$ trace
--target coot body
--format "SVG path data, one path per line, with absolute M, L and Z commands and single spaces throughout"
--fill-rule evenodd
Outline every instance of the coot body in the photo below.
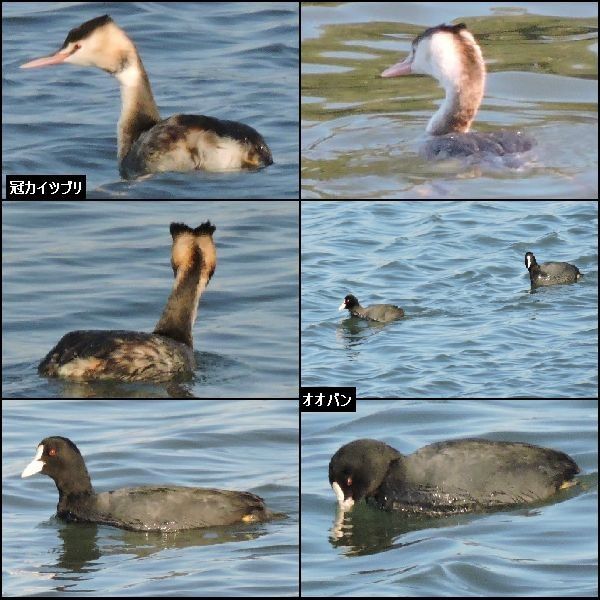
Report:
M 532 286 L 545 286 L 577 282 L 583 275 L 576 266 L 570 264 L 565 262 L 551 262 L 538 264 L 535 257 L 532 252 L 525 253 L 525 265 L 528 269 Z
M 226 490 L 165 485 L 128 488 L 99 493 L 94 492 L 84 460 L 76 445 L 67 438 L 56 436 L 45 438 L 38 446 L 36 456 L 20 476 L 25 477 L 41 472 L 53 479 L 59 492 L 57 515 L 68 521 L 97 523 L 137 531 L 159 531 L 166 532 L 207 527 L 266 521 L 274 515 L 267 509 L 262 498 L 251 493 Z
M 399 511 L 409 514 L 437 516 L 526 504 L 547 499 L 568 482 L 580 471 L 578 465 L 565 453 L 524 443 L 490 441 L 482 439 L 467 439 L 439 442 L 424 447 L 410 455 L 405 456 L 387 444 L 376 440 L 360 439 L 342 446 L 333 456 L 329 465 L 329 479 L 342 509 L 346 510 L 364 498 L 382 509 Z
M 360 318 L 385 323 L 390 322 L 403 317 L 404 313 L 403 309 L 391 304 L 376 304 L 369 307 L 362 307 L 357 299 L 354 295 L 350 294 L 345 296 L 344 300 L 338 310 L 342 310 L 347 309 L 351 315 Z

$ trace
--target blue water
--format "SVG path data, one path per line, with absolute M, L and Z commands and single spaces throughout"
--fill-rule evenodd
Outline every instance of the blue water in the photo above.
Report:
M 231 397 L 296 397 L 299 376 L 298 305 L 298 202 L 201 201 L 139 202 L 132 201 L 112 202 L 3 202 L 3 397 Z M 208 219 L 216 225 L 217 269 L 201 300 L 194 332 L 194 348 L 198 366 L 193 381 L 175 385 L 97 383 L 79 384 L 38 376 L 37 364 L 66 332 L 79 329 L 127 329 L 152 332 L 172 287 L 170 222 L 175 221 L 195 226 Z
M 598 401 L 547 401 L 543 400 L 459 401 L 359 400 L 356 414 L 303 414 L 301 419 L 302 441 L 302 524 L 301 533 L 302 595 L 307 596 L 333 597 L 480 596 L 598 596 L 597 467 L 598 435 Z M 404 453 L 410 453 L 429 443 L 465 437 L 482 437 L 493 440 L 521 441 L 561 450 L 570 455 L 581 468 L 580 485 L 560 493 L 554 500 L 537 506 L 487 514 L 471 514 L 425 521 L 412 521 L 361 504 L 347 514 L 342 524 L 336 522 L 336 500 L 328 482 L 328 462 L 335 451 L 346 442 L 365 437 L 384 441 Z
M 2 408 L 2 478 L 3 497 L 2 596 L 92 595 L 111 596 L 293 596 L 298 595 L 298 422 L 296 401 L 197 401 L 4 401 Z M 272 510 L 287 514 L 288 518 L 261 524 L 216 528 L 161 535 L 125 531 L 114 527 L 64 523 L 54 516 L 58 495 L 53 481 L 42 474 L 21 480 L 20 473 L 31 460 L 41 439 L 52 434 L 71 438 L 81 450 L 97 492 L 139 485 L 171 484 L 250 491 L 261 496 Z
M 299 137 L 298 114 L 298 4 L 286 2 L 259 3 L 241 2 L 171 3 L 3 3 L 3 174 L 87 174 L 88 198 L 298 198 L 298 159 Z M 200 114 L 243 122 L 260 131 L 272 150 L 275 164 L 259 172 L 163 174 L 132 182 L 121 181 L 118 172 L 116 130 L 121 104 L 118 82 L 98 69 L 61 65 L 28 71 L 17 68 L 25 62 L 57 51 L 70 30 L 88 20 L 107 13 L 131 36 L 139 51 L 152 84 L 154 96 L 163 118 L 179 113 Z
M 301 209 L 302 237 L 302 298 L 301 302 L 302 378 L 303 385 L 357 385 L 359 397 L 488 397 L 527 396 L 598 397 L 598 206 L 596 202 L 444 202 L 422 201 L 359 202 L 303 201 Z M 577 284 L 546 287 L 532 292 L 523 257 L 531 250 L 539 262 L 564 261 L 577 265 L 585 277 Z M 338 312 L 338 308 L 347 293 L 352 293 L 364 304 L 389 303 L 401 306 L 407 315 L 402 320 L 383 326 L 349 318 L 348 311 Z

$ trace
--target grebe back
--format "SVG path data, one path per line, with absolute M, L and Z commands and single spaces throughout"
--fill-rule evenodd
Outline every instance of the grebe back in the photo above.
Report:
M 149 79 L 135 45 L 107 14 L 86 22 L 69 32 L 62 47 L 54 54 L 27 62 L 20 68 L 33 68 L 64 63 L 97 67 L 116 77 L 121 86 L 122 110 L 118 125 L 118 150 L 119 170 L 122 177 L 131 178 L 156 172 L 201 170 L 216 171 L 264 167 L 273 164 L 271 151 L 262 136 L 253 128 L 242 123 L 218 119 L 201 115 L 175 115 L 162 121 L 152 93 Z
M 534 140 L 520 132 L 502 131 L 487 133 L 469 132 L 470 127 L 483 98 L 486 70 L 480 47 L 463 23 L 456 25 L 440 25 L 426 30 L 413 40 L 410 53 L 405 59 L 382 72 L 381 77 L 388 78 L 412 74 L 425 74 L 434 77 L 445 90 L 446 96 L 438 111 L 430 119 L 425 131 L 433 136 L 426 144 L 424 151 L 426 159 L 471 156 L 479 154 L 501 156 L 528 151 L 534 146 Z
M 94 330 L 74 331 L 65 335 L 40 363 L 38 370 L 42 375 L 78 380 L 110 379 L 124 381 L 165 381 L 177 377 L 188 377 L 192 375 L 195 365 L 193 350 L 192 328 L 196 318 L 198 303 L 216 268 L 216 250 L 212 236 L 216 228 L 208 221 L 193 229 L 182 223 L 171 223 L 170 232 L 173 240 L 171 261 L 175 279 L 172 291 L 153 333 L 118 330 Z

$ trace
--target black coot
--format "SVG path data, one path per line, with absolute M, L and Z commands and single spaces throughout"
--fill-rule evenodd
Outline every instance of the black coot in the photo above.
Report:
M 528 251 L 525 255 L 525 265 L 529 272 L 532 287 L 533 286 L 547 286 L 551 285 L 577 282 L 583 275 L 576 266 L 563 262 L 550 262 L 539 265 L 533 253 Z
M 95 493 L 83 458 L 76 445 L 67 438 L 57 436 L 44 439 L 38 446 L 35 458 L 24 470 L 21 477 L 27 477 L 41 471 L 53 479 L 59 491 L 58 516 L 69 521 L 88 522 L 109 525 L 136 531 L 160 531 L 165 532 L 206 527 L 265 521 L 272 517 L 273 513 L 267 509 L 262 498 L 248 492 L 196 488 L 167 485 L 152 487 L 125 488 L 109 492 Z
M 561 452 L 524 443 L 490 441 L 481 439 L 468 439 L 440 442 L 425 446 L 407 457 L 383 442 L 369 439 L 360 439 L 342 446 L 332 457 L 329 466 L 329 480 L 342 509 L 346 510 L 364 497 L 381 509 L 402 511 L 406 513 L 437 516 L 523 504 L 546 499 L 571 480 L 579 471 L 577 464 L 567 455 Z
M 354 316 L 364 319 L 386 323 L 398 319 L 404 316 L 404 310 L 394 305 L 388 304 L 378 304 L 367 307 L 362 307 L 357 299 L 354 295 L 350 294 L 345 296 L 344 300 L 340 306 L 339 310 L 347 309 Z

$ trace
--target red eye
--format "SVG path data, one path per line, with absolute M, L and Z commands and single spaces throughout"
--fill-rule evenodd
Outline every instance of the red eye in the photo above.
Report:
M 48 455 L 51 456 L 56 456 L 57 452 L 55 448 L 50 448 L 48 452 Z
M 351 487 L 353 482 L 352 477 L 348 477 L 346 482 L 348 487 Z

